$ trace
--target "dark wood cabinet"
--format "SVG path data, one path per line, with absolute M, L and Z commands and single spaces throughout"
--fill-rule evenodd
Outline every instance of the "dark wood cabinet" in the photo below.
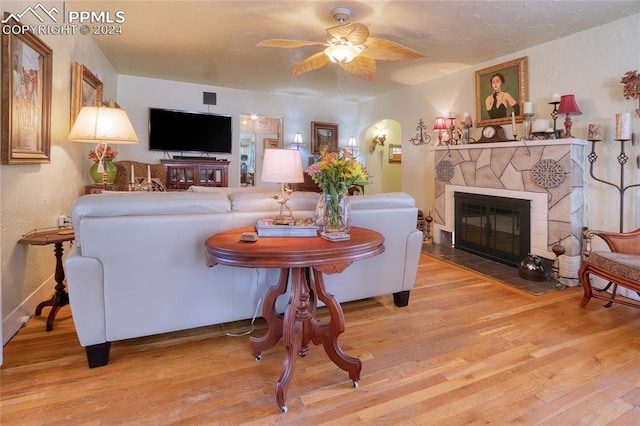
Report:
M 166 174 L 166 180 L 165 185 L 168 190 L 184 190 L 193 185 L 199 186 L 220 187 L 228 187 L 228 170 L 229 162 L 221 160 L 197 159 L 173 159 L 169 160 L 165 159 L 160 162 L 165 166 Z

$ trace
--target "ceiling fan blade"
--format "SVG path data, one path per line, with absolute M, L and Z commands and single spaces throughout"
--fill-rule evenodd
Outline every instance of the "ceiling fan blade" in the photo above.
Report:
M 326 30 L 330 37 L 331 38 L 341 38 L 345 39 L 355 46 L 361 45 L 367 40 L 369 36 L 369 32 L 368 28 L 364 25 L 359 23 L 350 23 L 348 24 L 340 25 L 333 27 L 329 28 Z
M 314 45 L 325 45 L 325 42 L 307 41 L 296 40 L 276 39 L 269 39 L 261 41 L 256 45 L 259 47 L 267 47 L 290 48 L 294 48 L 307 46 Z
M 366 57 L 359 55 L 350 62 L 342 65 L 343 70 L 349 74 L 355 77 L 371 81 L 375 81 L 376 67 L 376 62 L 374 59 Z
M 395 61 L 420 58 L 421 57 L 425 57 L 425 55 L 409 48 L 388 40 L 370 37 L 365 43 L 366 49 L 358 56 L 362 56 L 377 60 L 391 61 Z
M 330 62 L 328 58 L 323 51 L 313 55 L 299 63 L 295 64 L 291 69 L 292 75 L 296 77 L 301 74 L 315 70 L 322 67 L 326 65 Z

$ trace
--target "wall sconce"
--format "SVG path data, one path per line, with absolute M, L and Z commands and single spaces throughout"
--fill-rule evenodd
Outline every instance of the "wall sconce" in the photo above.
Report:
M 358 146 L 356 138 L 352 136 L 352 137 L 349 138 L 347 145 L 350 149 L 351 150 L 351 154 L 354 154 L 354 150 L 357 149 Z
M 436 117 L 434 123 L 433 130 L 437 130 L 438 132 L 438 144 L 436 145 L 440 146 L 443 145 L 443 135 L 442 131 L 448 129 L 447 125 L 446 124 L 446 119 L 443 117 Z
M 378 134 L 372 139 L 372 143 L 369 149 L 370 153 L 373 153 L 376 149 L 377 145 L 384 146 L 384 144 L 386 140 L 386 135 L 384 134 Z
M 426 134 L 426 127 L 424 124 L 422 119 L 420 119 L 417 128 L 416 126 L 417 133 L 414 137 L 409 139 L 409 142 L 416 146 L 430 143 L 431 139 L 430 135 Z
M 566 114 L 565 123 L 565 131 L 564 138 L 570 138 L 574 137 L 571 134 L 572 122 L 570 114 L 577 115 L 581 115 L 582 113 L 577 104 L 575 100 L 575 96 L 572 94 L 568 95 L 562 95 L 560 101 L 557 112 L 559 114 Z
M 294 137 L 293 141 L 292 141 L 291 145 L 295 145 L 297 150 L 299 150 L 301 145 L 305 146 L 304 145 L 304 144 L 301 133 L 299 132 L 297 132 Z

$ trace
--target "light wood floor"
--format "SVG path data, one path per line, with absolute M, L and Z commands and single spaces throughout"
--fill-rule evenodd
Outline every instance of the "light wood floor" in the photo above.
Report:
M 592 300 L 586 309 L 580 308 L 581 288 L 571 288 L 541 296 L 533 296 L 423 255 L 417 280 L 408 308 L 395 308 L 390 296 L 343 304 L 347 327 L 340 340 L 346 352 L 364 361 L 360 389 L 354 389 L 346 374 L 331 363 L 320 347 L 313 347 L 306 358 L 299 358 L 288 396 L 288 413 L 281 415 L 274 401 L 274 384 L 282 369 L 283 351 L 280 345 L 264 353 L 262 361 L 255 361 L 249 352 L 247 337 L 226 337 L 219 326 L 113 343 L 110 365 L 92 370 L 87 367 L 83 348 L 79 347 L 68 307 L 62 310 L 51 333 L 44 332 L 44 319 L 34 317 L 6 347 L 1 375 L 1 425 L 49 425 L 284 424 L 425 424 L 444 425 L 475 424 L 535 424 L 566 425 L 636 424 L 640 423 L 640 311 L 622 306 L 603 309 L 601 301 Z M 248 325 L 248 321 L 224 326 L 237 332 Z M 256 335 L 264 333 L 264 324 L 260 322 Z

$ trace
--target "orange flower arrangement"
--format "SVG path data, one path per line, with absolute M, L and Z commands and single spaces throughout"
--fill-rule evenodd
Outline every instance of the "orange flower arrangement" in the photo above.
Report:
M 106 146 L 105 150 L 104 145 L 100 144 L 96 149 L 89 151 L 89 158 L 95 162 L 100 161 L 100 157 L 104 154 L 103 159 L 114 159 L 118 156 L 118 151 L 112 150 L 110 146 Z

